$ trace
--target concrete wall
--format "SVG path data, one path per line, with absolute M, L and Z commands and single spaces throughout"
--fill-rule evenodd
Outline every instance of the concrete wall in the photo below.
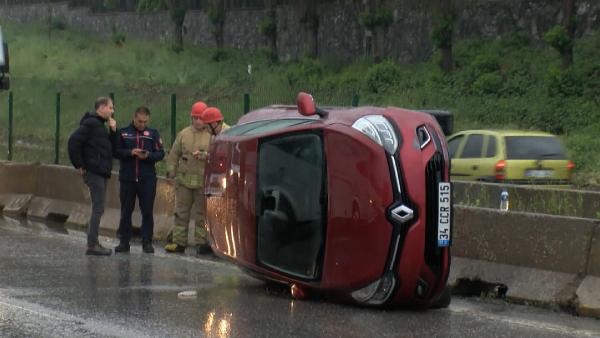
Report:
M 499 263 L 577 274 L 600 273 L 600 266 L 591 267 L 596 263 L 589 264 L 592 241 L 598 242 L 594 235 L 599 230 L 600 221 L 582 218 L 556 216 L 519 212 L 504 212 L 494 209 L 459 206 L 454 207 L 454 233 L 453 254 L 458 256 L 483 260 Z
M 588 218 L 600 218 L 600 192 L 594 191 L 587 191 L 553 188 L 540 186 L 508 185 L 491 183 L 454 181 L 453 186 L 453 196 L 455 204 L 496 209 L 499 209 L 501 188 L 505 187 L 509 193 L 509 206 L 511 211 L 517 211 Z
M 25 216 L 43 219 L 66 219 L 67 226 L 84 229 L 89 218 L 91 202 L 88 189 L 77 172 L 70 167 L 62 166 L 19 163 L 0 161 L 0 209 L 6 214 L 16 216 Z M 171 183 L 163 179 L 159 179 L 157 185 L 157 191 L 154 210 L 155 216 L 154 234 L 156 239 L 162 239 L 173 225 L 174 187 Z M 120 217 L 120 205 L 119 198 L 118 173 L 113 173 L 113 177 L 108 182 L 106 201 L 106 210 L 101 222 L 101 232 L 106 235 L 115 236 Z M 139 227 L 141 223 L 141 215 L 137 204 L 133 216 L 134 227 Z
M 110 36 L 113 28 L 131 37 L 169 41 L 173 34 L 173 25 L 167 12 L 147 13 L 125 12 L 93 13 L 86 7 L 70 7 L 65 3 L 44 3 L 25 5 L 0 5 L 0 19 L 24 23 L 48 20 L 49 15 L 73 28 L 98 34 L 102 36 Z M 518 0 L 481 0 L 469 2 L 458 10 L 455 33 L 457 39 L 477 37 L 482 38 L 495 38 L 503 34 L 518 30 L 526 32 L 540 42 L 543 34 L 562 19 L 561 0 L 522 1 Z M 360 13 L 364 10 L 361 2 L 353 1 L 320 3 L 318 10 L 319 15 L 318 48 L 320 56 L 345 59 L 355 59 L 368 53 L 367 42 L 370 35 L 359 23 Z M 407 61 L 416 61 L 430 58 L 433 49 L 429 37 L 431 22 L 431 10 L 425 3 L 403 0 L 394 3 L 393 13 L 394 19 L 385 36 L 385 49 L 388 56 Z M 224 46 L 238 48 L 258 48 L 267 46 L 267 40 L 257 29 L 258 24 L 266 14 L 265 9 L 253 10 L 230 10 L 225 15 Z M 298 5 L 283 5 L 277 8 L 277 41 L 279 56 L 281 60 L 293 60 L 303 56 L 307 30 L 301 19 L 303 15 Z M 213 27 L 204 11 L 189 11 L 184 22 L 185 29 L 184 42 L 209 46 L 214 46 Z M 577 36 L 586 35 L 600 28 L 600 2 L 593 0 L 579 0 L 577 4 Z

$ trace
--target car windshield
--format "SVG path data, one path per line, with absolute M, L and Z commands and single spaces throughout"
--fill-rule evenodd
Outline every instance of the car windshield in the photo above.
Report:
M 252 135 L 276 130 L 292 126 L 316 122 L 317 121 L 313 119 L 297 118 L 291 119 L 284 119 L 266 120 L 247 123 L 235 126 L 232 127 L 223 132 L 224 134 L 237 136 L 242 135 Z
M 566 159 L 565 153 L 558 139 L 552 136 L 505 136 L 506 143 L 507 159 L 542 159 L 556 159 L 561 160 Z
M 312 133 L 288 135 L 264 141 L 259 148 L 257 209 L 258 219 L 257 257 L 260 263 L 288 274 L 310 279 L 317 279 L 322 261 L 322 252 L 324 245 L 326 199 L 323 143 L 320 135 Z

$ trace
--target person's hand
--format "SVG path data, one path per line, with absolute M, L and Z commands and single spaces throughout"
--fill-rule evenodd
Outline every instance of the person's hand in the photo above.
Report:
M 141 149 L 138 154 L 138 158 L 143 160 L 148 158 L 149 156 L 149 151 Z
M 116 131 L 116 127 L 117 125 L 116 120 L 112 117 L 110 117 L 108 123 L 109 121 L 109 126 L 110 130 L 114 132 Z
M 167 179 L 174 179 L 175 177 L 175 173 L 171 171 L 167 171 L 166 175 Z
M 85 172 L 86 171 L 82 168 L 78 168 L 78 172 L 80 176 L 84 176 Z
M 202 150 L 197 150 L 192 153 L 192 155 L 196 158 L 194 159 L 201 160 L 205 160 L 207 157 L 208 153 L 206 151 Z

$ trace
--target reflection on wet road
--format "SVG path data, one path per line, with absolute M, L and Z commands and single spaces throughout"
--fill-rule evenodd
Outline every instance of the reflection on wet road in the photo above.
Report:
M 312 337 L 406 337 L 429 336 L 482 337 L 504 336 L 509 337 L 600 337 L 600 321 L 537 309 L 496 302 L 456 298 L 448 309 L 425 311 L 382 311 L 317 301 L 293 301 L 284 291 L 269 289 L 261 282 L 246 275 L 234 266 L 216 258 L 196 258 L 192 256 L 170 256 L 158 248 L 156 255 L 142 254 L 140 245 L 132 245 L 132 253 L 101 257 L 85 256 L 85 236 L 81 233 L 59 233 L 41 224 L 0 219 L 0 336 L 32 336 L 53 337 L 62 336 L 95 337 L 102 336 L 151 337 L 285 337 L 289 336 Z M 197 297 L 183 299 L 177 296 L 181 291 L 197 291 Z M 114 246 L 116 241 L 104 238 L 103 244 Z

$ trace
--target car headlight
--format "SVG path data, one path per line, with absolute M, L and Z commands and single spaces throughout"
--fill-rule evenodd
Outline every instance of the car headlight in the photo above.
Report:
M 355 291 L 350 294 L 356 302 L 372 305 L 380 305 L 386 302 L 391 295 L 394 289 L 396 282 L 394 277 L 392 273 L 388 272 L 379 279 L 365 287 L 361 289 Z
M 359 119 L 353 123 L 352 128 L 358 130 L 383 147 L 388 154 L 393 154 L 396 152 L 398 145 L 398 141 L 393 128 L 389 121 L 381 115 L 368 115 Z

